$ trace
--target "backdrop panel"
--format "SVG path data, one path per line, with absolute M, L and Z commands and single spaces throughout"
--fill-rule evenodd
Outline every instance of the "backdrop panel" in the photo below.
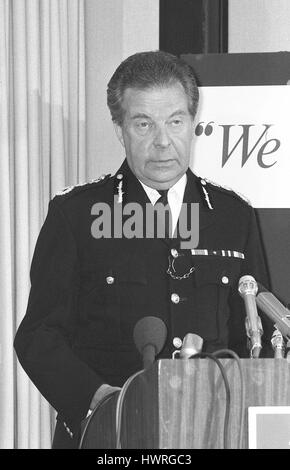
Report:
M 290 53 L 286 52 L 273 53 L 182 55 L 185 60 L 193 66 L 198 77 L 201 95 L 201 107 L 196 119 L 196 137 L 193 149 L 192 169 L 202 176 L 207 176 L 223 186 L 228 186 L 244 195 L 256 208 L 262 232 L 272 284 L 272 290 L 286 305 L 290 305 L 290 190 L 288 182 L 290 171 L 290 142 L 288 129 L 290 114 L 290 87 L 286 86 L 290 78 Z

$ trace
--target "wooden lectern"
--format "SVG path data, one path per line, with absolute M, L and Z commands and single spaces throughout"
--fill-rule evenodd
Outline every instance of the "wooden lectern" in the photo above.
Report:
M 219 369 L 215 363 L 209 359 L 166 359 L 158 361 L 135 378 L 128 388 L 124 402 L 121 435 L 122 449 L 212 449 L 223 448 L 223 428 L 226 400 L 225 386 Z M 286 359 L 241 359 L 245 382 L 245 389 L 243 447 L 248 448 L 247 410 L 249 406 L 290 406 L 290 365 Z M 82 448 L 99 449 L 109 449 L 116 448 L 115 418 L 117 394 L 104 403 L 92 417 L 83 435 Z M 229 447 L 237 450 L 240 421 L 241 382 L 237 362 L 232 359 L 220 359 L 227 372 L 231 394 L 229 429 Z

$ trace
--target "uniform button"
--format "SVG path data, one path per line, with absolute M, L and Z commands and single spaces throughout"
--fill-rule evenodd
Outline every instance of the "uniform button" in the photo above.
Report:
M 177 337 L 176 336 L 173 340 L 173 344 L 175 348 L 180 348 L 182 346 L 182 342 L 181 338 Z
M 202 180 L 200 181 L 203 186 L 205 186 L 207 184 L 205 180 L 204 179 L 200 179 Z
M 114 283 L 114 279 L 115 281 L 114 277 L 110 276 L 109 275 L 106 279 L 107 284 L 109 284 L 109 285 Z
M 227 276 L 223 276 L 222 279 L 222 283 L 224 284 L 228 284 L 229 282 L 229 278 Z
M 177 258 L 178 256 L 178 251 L 175 249 L 171 249 L 171 256 L 172 254 L 173 258 Z
M 180 298 L 178 294 L 177 293 L 173 293 L 171 296 L 171 301 L 176 304 L 178 304 L 180 302 Z

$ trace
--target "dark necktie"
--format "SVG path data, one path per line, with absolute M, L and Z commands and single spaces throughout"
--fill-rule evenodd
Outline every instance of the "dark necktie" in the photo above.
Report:
M 166 190 L 158 190 L 159 193 L 161 197 L 157 200 L 157 203 L 160 203 L 168 209 L 165 212 L 164 225 L 165 223 L 165 230 L 164 230 L 166 239 L 167 238 L 171 238 L 171 228 L 172 218 L 170 208 L 168 201 L 168 189 Z

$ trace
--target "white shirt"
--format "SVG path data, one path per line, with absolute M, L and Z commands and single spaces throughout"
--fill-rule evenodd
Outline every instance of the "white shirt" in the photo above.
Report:
M 172 218 L 172 236 L 173 236 L 178 220 L 180 213 L 183 201 L 184 193 L 187 181 L 187 177 L 185 173 L 168 191 L 167 195 L 169 207 L 170 207 Z M 139 180 L 143 187 L 151 203 L 154 205 L 158 200 L 161 196 L 158 190 L 151 188 L 146 185 Z

